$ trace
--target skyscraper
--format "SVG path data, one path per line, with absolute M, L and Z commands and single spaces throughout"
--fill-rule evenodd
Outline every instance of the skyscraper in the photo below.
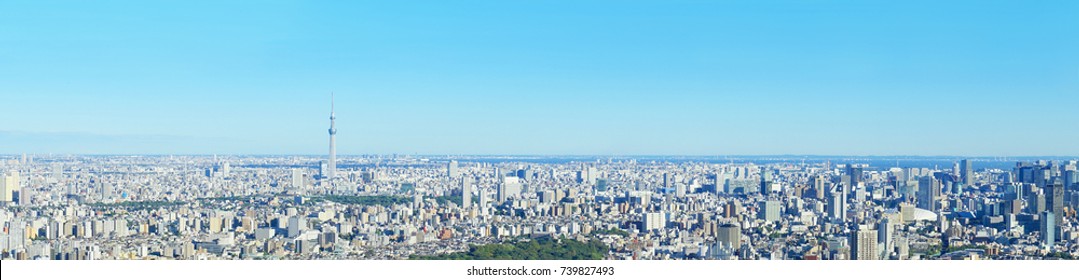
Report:
M 52 177 L 55 182 L 59 183 L 63 178 L 63 168 L 62 164 L 58 162 L 54 162 L 51 166 L 52 171 L 51 172 Z
M 1064 198 L 1064 186 L 1058 179 L 1047 185 L 1045 189 L 1045 210 L 1051 212 L 1055 218 L 1055 225 L 1062 225 L 1064 216 L 1063 208 Z
M 846 167 L 846 173 L 849 177 L 846 187 L 848 189 L 852 188 L 862 182 L 863 172 L 867 165 L 863 164 L 848 164 Z
M 834 184 L 827 193 L 828 194 L 827 201 L 827 209 L 828 215 L 833 222 L 841 223 L 846 220 L 846 193 L 842 191 L 841 185 Z
M 931 176 L 925 176 L 919 179 L 919 185 L 917 201 L 918 208 L 919 208 L 935 212 L 937 211 L 937 200 L 939 199 L 941 191 L 941 181 Z
M 331 109 L 329 135 L 329 158 L 327 171 L 325 175 L 326 175 L 328 179 L 332 179 L 336 177 L 336 151 L 335 136 L 337 131 L 335 127 L 334 97 L 331 93 Z
M 760 186 L 759 187 L 760 192 L 766 195 L 772 193 L 772 173 L 766 169 L 762 169 L 761 172 Z
M 521 192 L 521 185 L 517 177 L 503 177 L 502 182 L 498 184 L 497 194 L 499 203 L 503 203 L 512 197 L 518 197 Z
M 451 178 L 455 178 L 459 175 L 458 168 L 458 162 L 455 160 L 451 160 L 447 165 L 447 176 Z
M 472 205 L 472 180 L 466 177 L 462 179 L 462 207 L 465 209 L 470 209 Z
M 895 237 L 895 227 L 896 223 L 887 218 L 880 220 L 878 227 L 878 238 L 877 242 L 883 246 L 882 255 L 882 259 L 887 259 L 890 254 L 894 251 L 895 245 L 894 241 Z
M 737 248 L 741 247 L 741 229 L 739 225 L 733 224 L 725 224 L 720 226 L 719 227 L 717 233 L 717 241 L 721 244 L 730 248 Z
M 1043 245 L 1047 248 L 1051 248 L 1054 246 L 1056 238 L 1056 227 L 1054 214 L 1050 211 L 1043 211 L 1041 215 L 1039 223 L 1040 223 L 1040 232 L 1042 239 Z
M 780 205 L 778 201 L 774 200 L 767 200 L 759 203 L 758 218 L 767 222 L 774 222 L 780 220 Z
M 974 173 L 972 164 L 969 159 L 963 159 L 960 164 L 960 173 L 961 181 L 964 186 L 969 186 L 973 185 L 974 177 Z
M 727 193 L 727 180 L 728 182 L 727 174 L 722 171 L 717 171 L 715 175 L 715 182 L 714 180 L 715 188 L 715 193 L 718 195 L 723 193 Z
M 850 260 L 878 260 L 877 248 L 878 235 L 876 230 L 869 229 L 866 225 L 861 225 L 851 229 L 849 244 L 850 244 Z
M 295 190 L 299 190 L 303 188 L 304 186 L 303 170 L 297 168 L 292 170 L 292 177 L 291 175 L 292 183 L 292 188 Z
M 5 202 L 10 202 L 14 201 L 14 193 L 20 190 L 20 177 L 18 171 L 12 171 L 7 174 L 0 174 L 4 176 L 0 180 L 0 201 Z

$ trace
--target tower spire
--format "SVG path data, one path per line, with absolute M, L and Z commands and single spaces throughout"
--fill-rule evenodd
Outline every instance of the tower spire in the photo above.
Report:
M 334 94 L 335 93 L 331 92 L 331 104 L 330 127 L 328 131 L 329 135 L 329 159 L 327 164 L 328 170 L 323 174 L 327 179 L 331 179 L 335 178 L 336 174 L 336 150 L 335 137 L 336 133 L 335 122 L 335 99 Z

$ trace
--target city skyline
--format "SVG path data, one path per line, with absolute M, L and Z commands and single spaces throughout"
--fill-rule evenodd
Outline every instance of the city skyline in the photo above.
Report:
M 918 0 L 896 1 L 796 0 L 294 1 L 136 1 L 0 0 L 0 257 L 4 279 L 168 278 L 333 278 L 351 274 L 381 278 L 680 278 L 707 275 L 738 278 L 873 277 L 936 278 L 1017 277 L 1074 274 L 1065 261 L 1079 260 L 1079 38 L 1079 1 Z
M 329 6 L 313 3 L 218 4 L 88 3 L 50 4 L 36 1 L 0 3 L 0 97 L 6 105 L 0 112 L 0 154 L 325 154 L 324 95 L 336 91 L 342 130 L 337 141 L 340 154 L 607 155 L 836 155 L 1067 156 L 1079 154 L 1079 131 L 1068 128 L 1079 121 L 1079 113 L 1062 105 L 1079 102 L 1078 39 L 1073 29 L 1079 4 L 1063 0 L 1020 4 L 972 2 L 935 3 L 929 2 L 825 4 L 786 2 L 782 5 L 751 3 L 672 3 L 556 2 L 543 5 L 482 2 L 467 8 L 436 2 L 420 7 L 378 3 L 352 3 Z M 533 11 L 559 11 L 557 18 L 537 15 Z

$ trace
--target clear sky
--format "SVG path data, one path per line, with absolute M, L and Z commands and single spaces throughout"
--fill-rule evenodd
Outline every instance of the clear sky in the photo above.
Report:
M 0 0 L 0 153 L 183 154 L 317 154 L 326 153 L 330 91 L 336 92 L 339 154 L 498 154 L 697 155 L 740 154 L 910 155 L 1079 155 L 1079 1 L 272 1 L 70 1 Z

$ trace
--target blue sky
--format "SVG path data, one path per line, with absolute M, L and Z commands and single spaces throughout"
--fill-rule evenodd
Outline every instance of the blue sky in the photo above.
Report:
M 330 91 L 337 93 L 338 151 L 343 154 L 588 154 L 611 155 L 660 154 L 693 155 L 744 154 L 909 155 L 1079 155 L 1079 16 L 1079 1 L 250 1 L 12 1 L 0 1 L 0 153 L 181 154 L 321 154 L 326 151 Z

